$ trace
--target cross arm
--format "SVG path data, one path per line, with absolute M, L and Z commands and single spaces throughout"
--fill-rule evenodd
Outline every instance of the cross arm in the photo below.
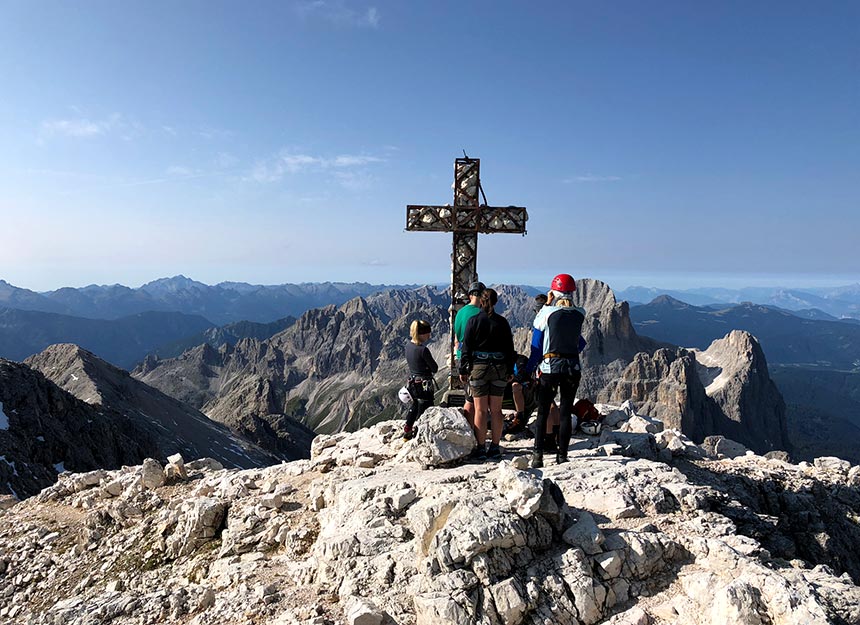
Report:
M 505 207 L 473 206 L 445 206 L 407 205 L 406 231 L 423 231 L 477 233 L 512 233 L 525 234 L 528 215 L 526 208 L 513 206 Z

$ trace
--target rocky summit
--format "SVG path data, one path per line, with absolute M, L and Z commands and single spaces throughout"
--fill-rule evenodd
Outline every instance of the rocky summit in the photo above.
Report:
M 606 427 L 599 437 L 575 436 L 569 462 L 556 465 L 549 456 L 544 470 L 527 469 L 528 441 L 507 441 L 500 462 L 468 461 L 475 444 L 469 426 L 457 410 L 433 407 L 418 420 L 418 436 L 408 442 L 399 437 L 403 421 L 387 421 L 350 433 L 317 436 L 310 459 L 251 469 L 225 469 L 207 458 L 188 462 L 175 455 L 165 467 L 153 459 L 117 470 L 61 475 L 59 482 L 22 503 L 6 502 L 0 515 L 0 621 L 25 625 L 145 624 L 373 625 L 594 625 L 860 624 L 860 468 L 830 457 L 799 465 L 758 455 L 724 439 L 699 447 L 678 430 L 643 416 L 629 403 L 623 406 L 600 405 Z

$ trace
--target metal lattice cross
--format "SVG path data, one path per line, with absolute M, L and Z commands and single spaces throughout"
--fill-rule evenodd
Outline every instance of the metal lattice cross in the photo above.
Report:
M 450 318 L 451 338 L 449 357 L 451 372 L 449 379 L 449 388 L 454 388 L 457 383 L 453 368 L 455 350 L 453 329 L 455 316 L 467 297 L 469 284 L 477 278 L 477 250 L 478 234 L 507 233 L 526 234 L 526 223 L 528 216 L 526 208 L 513 206 L 503 207 L 486 206 L 479 203 L 480 181 L 480 159 L 456 158 L 454 168 L 454 204 L 446 206 L 407 205 L 406 231 L 443 232 L 453 233 Z

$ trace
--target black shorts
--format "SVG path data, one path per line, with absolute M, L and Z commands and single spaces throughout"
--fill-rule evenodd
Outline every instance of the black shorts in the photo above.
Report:
M 504 362 L 488 361 L 479 361 L 474 364 L 470 379 L 471 392 L 474 397 L 483 397 L 487 396 L 502 397 L 507 385 L 507 368 Z

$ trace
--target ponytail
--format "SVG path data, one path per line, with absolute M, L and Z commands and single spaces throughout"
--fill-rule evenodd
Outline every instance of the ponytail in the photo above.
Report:
M 498 296 L 495 290 L 491 289 L 486 289 L 480 293 L 480 309 L 491 317 L 494 313 L 494 307 L 498 300 Z
M 427 321 L 421 320 L 414 320 L 410 326 L 410 336 L 413 343 L 420 346 L 421 342 L 418 336 L 431 332 L 431 326 Z

